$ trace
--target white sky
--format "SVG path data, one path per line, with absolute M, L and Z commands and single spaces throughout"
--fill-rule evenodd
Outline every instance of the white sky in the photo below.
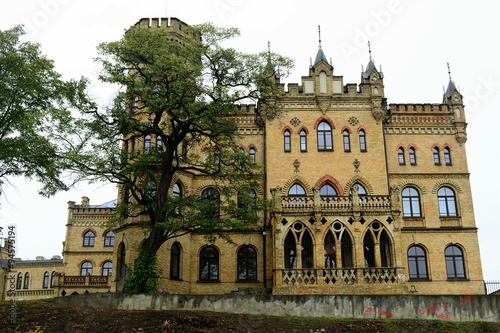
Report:
M 332 58 L 335 75 L 344 75 L 344 83 L 360 83 L 361 66 L 368 63 L 368 38 L 377 68 L 381 65 L 385 76 L 385 91 L 389 103 L 438 103 L 442 101 L 443 88 L 448 82 L 447 61 L 451 66 L 451 76 L 465 98 L 468 132 L 467 151 L 482 258 L 484 278 L 500 280 L 500 263 L 496 249 L 499 218 L 495 212 L 500 177 L 495 177 L 500 161 L 500 153 L 491 145 L 498 140 L 495 128 L 483 128 L 484 123 L 500 124 L 500 70 L 498 66 L 500 41 L 497 37 L 500 27 L 496 2 L 489 0 L 464 1 L 412 0 L 365 0 L 361 1 L 277 0 L 70 0 L 5 0 L 1 2 L 0 19 L 0 31 L 10 28 L 17 24 L 24 24 L 30 41 L 40 43 L 45 54 L 55 61 L 57 70 L 67 79 L 85 76 L 93 80 L 91 94 L 106 104 L 114 90 L 95 81 L 99 66 L 93 62 L 98 42 L 118 40 L 126 29 L 143 17 L 176 17 L 191 25 L 211 21 L 218 26 L 239 27 L 242 36 L 233 42 L 236 49 L 247 52 L 267 51 L 267 41 L 271 41 L 271 50 L 296 59 L 296 68 L 286 82 L 300 82 L 301 75 L 307 75 L 310 58 L 314 58 L 318 48 L 318 25 L 321 25 L 322 47 L 328 59 Z M 5 186 L 6 193 L 0 199 L 0 225 L 17 224 L 18 240 L 17 256 L 23 258 L 61 254 L 65 231 L 68 201 L 80 202 L 83 195 L 89 196 L 91 204 L 104 203 L 117 197 L 114 186 L 90 186 L 82 184 L 76 189 L 47 199 L 37 195 L 39 184 L 11 178 L 12 186 Z

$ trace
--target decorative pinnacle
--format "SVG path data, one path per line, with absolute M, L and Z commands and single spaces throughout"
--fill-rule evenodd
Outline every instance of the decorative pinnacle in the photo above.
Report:
M 318 29 L 319 41 L 319 46 L 320 50 L 322 48 L 321 43 L 321 34 L 320 25 L 318 25 Z
M 270 41 L 268 41 L 268 54 L 270 54 L 271 53 L 270 48 Z
M 371 50 L 371 44 L 369 40 L 368 42 L 369 56 L 369 60 L 372 61 Z
M 448 61 L 447 65 L 449 77 L 449 80 L 452 81 L 451 76 L 451 72 L 449 63 Z

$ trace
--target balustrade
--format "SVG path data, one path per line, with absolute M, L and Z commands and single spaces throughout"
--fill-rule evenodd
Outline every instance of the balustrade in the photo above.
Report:
M 398 273 L 399 268 L 339 268 L 329 269 L 325 268 L 315 269 L 287 269 L 277 270 L 277 272 L 281 271 L 282 281 L 283 285 L 303 286 L 322 285 L 351 285 L 364 283 L 365 284 L 392 284 L 399 283 L 404 281 L 403 275 Z
M 322 196 L 319 202 L 319 207 L 315 207 L 314 196 L 285 196 L 281 198 L 281 208 L 283 212 L 310 212 L 315 210 L 319 211 L 320 210 L 326 212 L 348 212 L 353 210 L 353 201 L 351 196 Z M 359 209 L 363 211 L 384 211 L 391 210 L 391 201 L 390 196 L 359 196 Z

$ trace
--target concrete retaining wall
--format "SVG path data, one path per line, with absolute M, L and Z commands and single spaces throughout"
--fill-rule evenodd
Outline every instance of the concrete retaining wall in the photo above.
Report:
M 457 321 L 481 321 L 500 322 L 500 296 L 366 296 L 355 295 L 349 296 L 318 295 L 296 296 L 258 295 L 184 295 L 168 294 L 142 295 L 129 295 L 118 293 L 103 293 L 99 294 L 84 294 L 55 298 L 57 303 L 103 308 L 108 308 L 134 310 L 192 310 L 284 316 L 355 318 L 434 319 Z

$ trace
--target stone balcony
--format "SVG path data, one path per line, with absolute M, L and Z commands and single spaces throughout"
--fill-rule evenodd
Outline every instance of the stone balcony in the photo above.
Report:
M 305 292 L 309 293 L 332 294 L 357 294 L 372 293 L 376 290 L 390 290 L 397 293 L 407 293 L 407 288 L 405 280 L 404 268 L 392 267 L 372 267 L 368 268 L 338 268 L 332 269 L 328 268 L 286 269 L 277 269 L 274 271 L 275 285 L 272 291 L 276 294 L 301 294 Z

